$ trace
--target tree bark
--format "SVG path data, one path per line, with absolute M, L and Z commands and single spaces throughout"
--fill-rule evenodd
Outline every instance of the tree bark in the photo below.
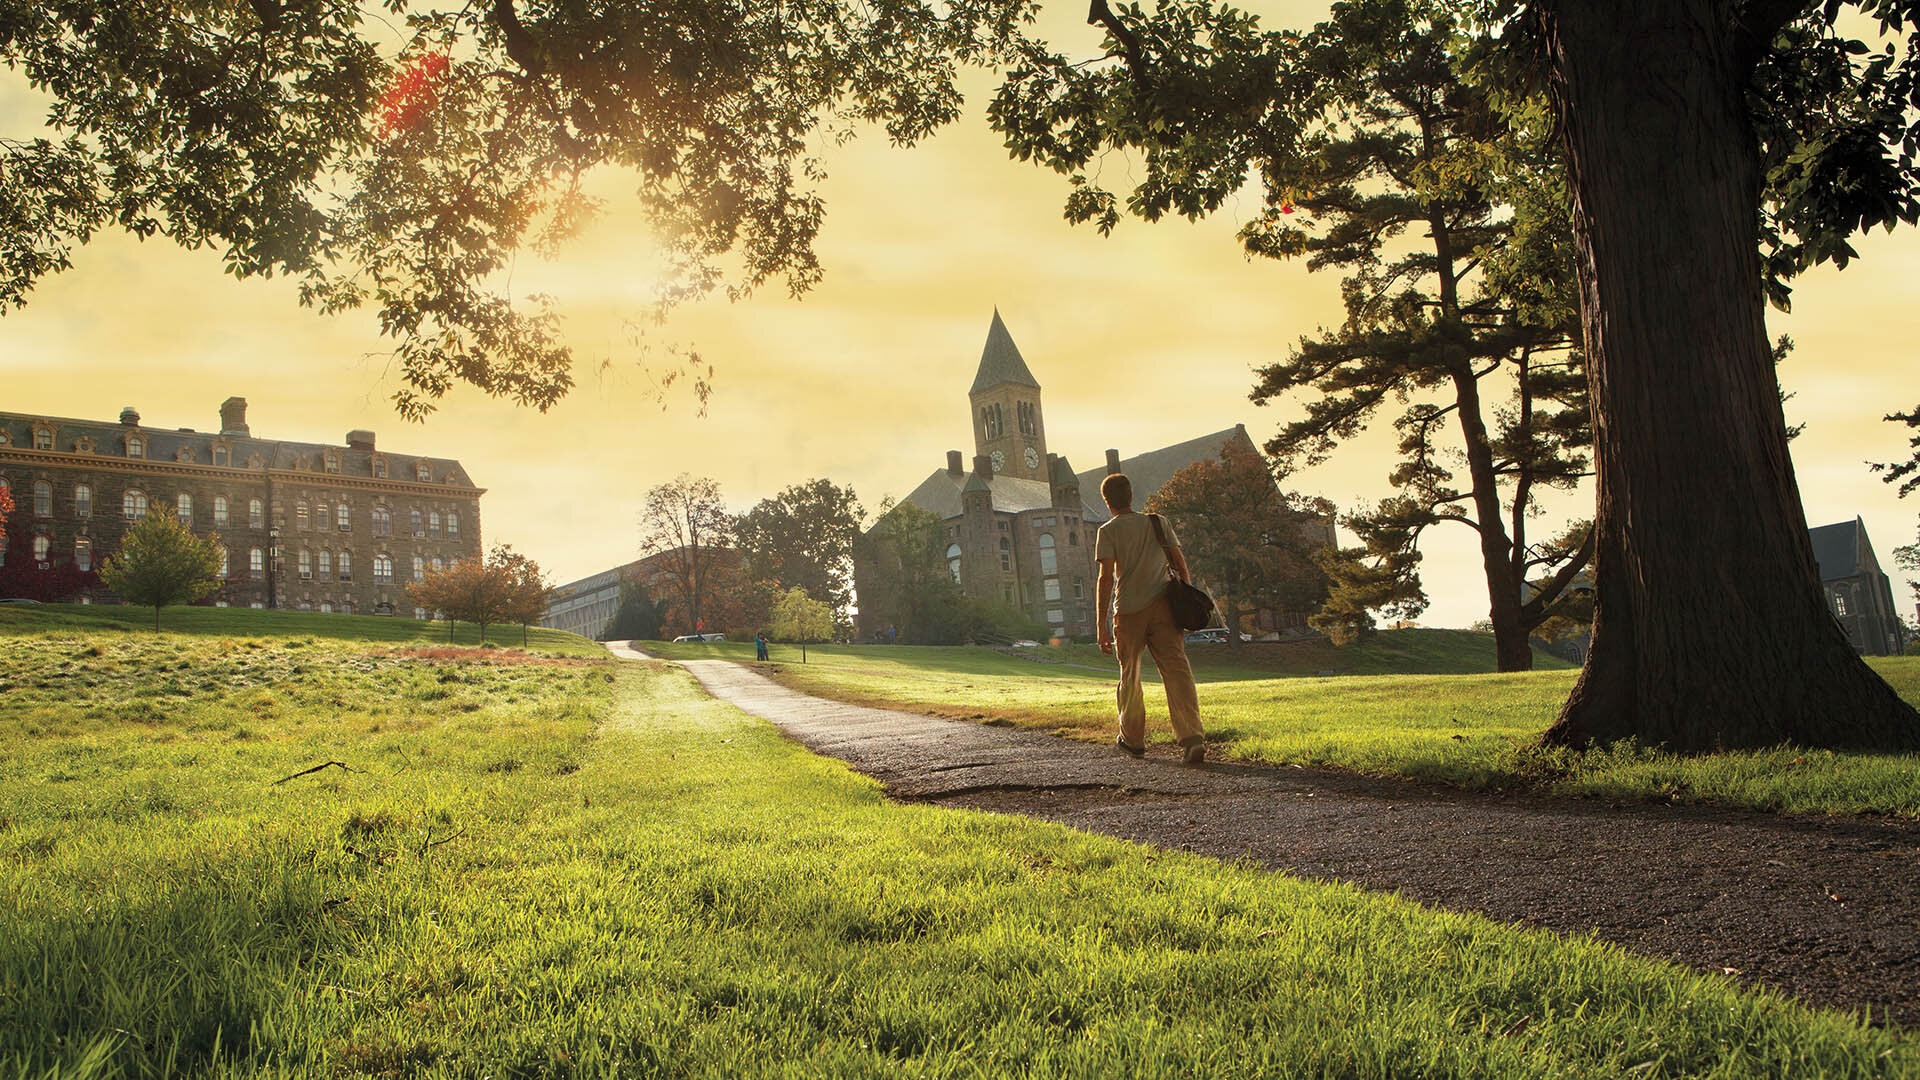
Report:
M 1577 684 L 1545 741 L 1577 746 L 1628 738 L 1685 752 L 1774 745 L 1902 749 L 1920 747 L 1920 717 L 1859 659 L 1825 605 L 1795 479 L 1765 326 L 1756 238 L 1761 175 L 1743 91 L 1750 71 L 1737 24 L 1740 6 L 1727 0 L 1542 0 L 1536 9 L 1548 57 L 1549 83 L 1566 141 L 1574 195 L 1574 225 L 1594 421 L 1598 496 L 1595 543 L 1596 610 L 1591 650 Z

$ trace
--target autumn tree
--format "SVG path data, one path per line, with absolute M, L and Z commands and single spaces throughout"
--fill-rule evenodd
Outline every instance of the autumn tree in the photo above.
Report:
M 1262 609 L 1279 612 L 1304 612 L 1318 607 L 1326 594 L 1326 576 L 1314 559 L 1330 538 L 1332 506 L 1281 492 L 1265 460 L 1250 447 L 1229 442 L 1215 458 L 1196 461 L 1175 472 L 1144 505 L 1145 512 L 1164 514 L 1174 522 L 1193 575 L 1211 591 L 1225 618 L 1230 647 L 1238 648 L 1243 619 Z
M 8 520 L 14 509 L 14 504 L 10 485 L 0 481 L 0 555 L 5 555 L 8 533 Z
M 510 545 L 501 544 L 492 549 L 488 561 L 505 577 L 508 591 L 503 613 L 505 621 L 522 625 L 523 647 L 527 646 L 529 626 L 545 618 L 550 605 L 549 585 L 541 568 L 531 557 L 514 551 Z
M 721 552 L 731 549 L 734 518 L 727 512 L 715 481 L 682 473 L 678 478 L 648 489 L 639 518 L 641 554 L 655 560 L 671 601 L 683 611 L 689 633 L 705 632 L 704 612 L 716 596 L 715 566 Z
M 99 573 L 102 582 L 127 602 L 154 608 L 155 630 L 159 630 L 162 607 L 195 601 L 220 588 L 221 548 L 218 536 L 197 537 L 168 510 L 158 509 L 149 512 L 124 533 L 119 551 L 106 559 Z
M 599 213 L 583 182 L 592 171 L 623 170 L 663 254 L 662 304 L 723 289 L 735 298 L 771 281 L 798 295 L 822 276 L 813 245 L 824 218 L 819 152 L 871 124 L 909 145 L 959 116 L 958 70 L 1000 57 L 1028 5 L 1010 0 L 820 2 L 797 9 L 773 0 L 750 0 L 721 12 L 699 5 L 579 5 L 500 0 L 461 5 L 386 0 L 382 19 L 358 3 L 151 1 L 134 12 L 115 0 L 0 0 L 0 61 L 50 98 L 43 132 L 5 139 L 0 192 L 0 305 L 21 305 L 39 279 L 69 266 L 76 248 L 107 227 L 220 251 L 231 275 L 295 277 L 304 303 L 328 313 L 371 306 L 405 380 L 395 402 L 414 418 L 460 382 L 543 409 L 568 392 L 570 359 L 551 300 L 503 295 L 502 273 L 519 250 L 550 252 Z M 703 394 L 708 370 L 696 361 L 682 367 Z M 398 53 L 382 47 L 397 23 L 404 31 Z
M 736 520 L 734 534 L 752 581 L 768 581 L 787 588 L 797 587 L 829 605 L 836 622 L 845 623 L 852 598 L 852 550 L 865 514 L 851 486 L 837 487 L 824 478 L 788 487 L 772 498 L 763 500 Z
M 480 642 L 485 644 L 487 627 L 514 619 L 515 580 L 507 566 L 495 559 L 468 558 L 454 561 L 440 570 L 429 570 L 422 580 L 407 586 L 407 594 L 416 606 L 440 613 L 449 620 L 449 640 L 453 641 L 454 629 L 458 621 L 477 623 Z

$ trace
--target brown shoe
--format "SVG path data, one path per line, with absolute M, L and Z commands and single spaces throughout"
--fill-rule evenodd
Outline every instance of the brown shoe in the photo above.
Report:
M 1135 758 L 1143 758 L 1146 753 L 1145 746 L 1136 748 L 1126 743 L 1123 736 L 1116 735 L 1115 743 L 1120 749 Z
M 1181 763 L 1186 766 L 1203 767 L 1206 763 L 1205 745 L 1203 741 L 1197 740 L 1185 747 Z

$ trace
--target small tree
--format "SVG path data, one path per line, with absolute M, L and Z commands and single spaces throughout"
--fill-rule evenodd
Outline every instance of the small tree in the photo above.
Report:
M 156 632 L 160 629 L 160 611 L 164 606 L 196 600 L 220 588 L 221 547 L 218 537 L 197 538 L 168 510 L 150 512 L 125 533 L 119 553 L 107 559 L 100 572 L 101 581 L 130 603 L 154 607 Z
M 523 648 L 528 644 L 527 627 L 545 617 L 549 607 L 549 588 L 542 570 L 536 562 L 528 556 L 513 551 L 508 544 L 495 546 L 488 561 L 505 576 L 508 590 L 505 612 L 508 621 L 520 623 L 523 630 Z
M 442 612 L 449 621 L 450 642 L 457 621 L 463 619 L 478 624 L 481 643 L 485 643 L 487 626 L 511 619 L 512 579 L 497 561 L 467 559 L 454 562 L 441 571 L 430 571 L 422 582 L 409 586 L 408 595 L 417 605 Z
M 812 598 L 802 588 L 794 587 L 779 596 L 774 602 L 772 614 L 772 633 L 776 640 L 802 643 L 803 664 L 806 662 L 806 644 L 810 642 L 822 642 L 830 639 L 834 625 L 833 611 L 830 605 Z

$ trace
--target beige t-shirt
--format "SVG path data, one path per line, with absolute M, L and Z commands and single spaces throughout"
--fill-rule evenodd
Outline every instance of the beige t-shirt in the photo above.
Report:
M 1116 515 L 1099 528 L 1096 540 L 1096 560 L 1115 562 L 1118 581 L 1115 609 L 1118 614 L 1129 614 L 1145 608 L 1163 593 L 1168 579 L 1167 560 L 1148 515 L 1134 511 Z M 1161 517 L 1168 544 L 1177 546 L 1179 542 L 1170 521 Z

